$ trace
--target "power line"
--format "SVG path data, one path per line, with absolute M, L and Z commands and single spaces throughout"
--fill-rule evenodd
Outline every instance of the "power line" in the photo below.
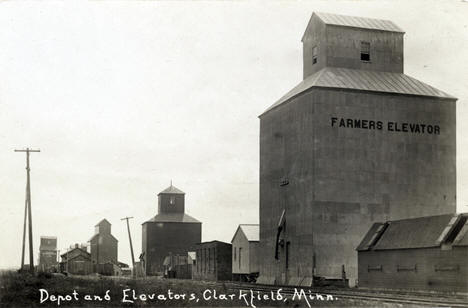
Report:
M 129 223 L 129 219 L 131 219 L 134 217 L 126 217 L 121 219 L 122 220 L 126 220 L 127 224 L 128 233 L 130 246 L 131 251 L 132 263 L 133 271 L 133 275 L 135 275 L 135 262 L 133 249 L 131 236 L 130 232 Z
M 40 150 L 34 150 L 28 148 L 24 150 L 19 150 L 15 149 L 14 152 L 26 152 L 26 163 L 27 177 L 26 190 L 25 213 L 23 231 L 22 255 L 21 264 L 21 270 L 23 270 L 24 264 L 24 258 L 26 226 L 26 218 L 28 218 L 29 243 L 30 272 L 33 273 L 34 271 L 33 248 L 32 222 L 31 203 L 30 175 L 30 167 L 29 158 L 30 152 L 40 152 Z

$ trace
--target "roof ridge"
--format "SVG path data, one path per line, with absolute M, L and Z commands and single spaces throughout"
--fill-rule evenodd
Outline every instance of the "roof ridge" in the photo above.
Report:
M 313 12 L 312 16 L 315 14 L 322 22 L 328 25 L 332 25 L 359 28 L 373 30 L 378 30 L 392 32 L 404 33 L 404 31 L 390 19 L 385 19 L 369 17 L 358 16 L 341 14 L 322 12 Z
M 322 88 L 330 88 L 382 93 L 397 94 L 412 96 L 416 96 L 431 97 L 443 99 L 457 100 L 457 98 L 406 74 L 393 72 L 365 70 L 337 67 L 325 67 L 309 76 L 298 84 L 263 112 L 259 117 L 270 111 L 304 93 L 313 87 Z

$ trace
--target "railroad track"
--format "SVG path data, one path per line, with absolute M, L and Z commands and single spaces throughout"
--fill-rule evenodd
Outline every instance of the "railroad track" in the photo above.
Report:
M 342 290 L 322 288 L 311 288 L 283 286 L 273 286 L 250 284 L 226 284 L 226 287 L 233 290 L 256 291 L 263 293 L 268 293 L 275 292 L 279 289 L 281 289 L 281 295 L 292 298 L 297 290 L 310 290 L 312 294 L 331 295 L 337 300 L 344 298 L 371 301 L 390 303 L 420 305 L 425 305 L 435 307 L 468 307 L 468 297 L 461 296 L 451 297 L 445 295 L 433 294 L 398 293 L 394 292 L 384 292 L 380 293 L 374 292 L 368 292 L 361 290 Z

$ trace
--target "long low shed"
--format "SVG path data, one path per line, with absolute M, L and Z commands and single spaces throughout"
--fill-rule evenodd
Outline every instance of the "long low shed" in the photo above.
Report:
M 384 223 L 375 223 L 369 230 L 358 247 L 358 281 L 359 287 L 394 289 L 426 290 L 447 292 L 468 292 L 468 214 L 465 213 L 423 217 L 419 218 L 391 221 Z

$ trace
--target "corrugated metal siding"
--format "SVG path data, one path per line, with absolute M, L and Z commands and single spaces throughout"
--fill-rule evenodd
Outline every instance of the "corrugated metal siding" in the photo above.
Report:
M 313 13 L 322 20 L 325 24 L 332 25 L 352 27 L 369 29 L 376 30 L 395 32 L 404 33 L 404 31 L 394 23 L 391 21 L 378 19 L 359 17 L 333 14 L 318 12 Z
M 388 93 L 434 97 L 449 99 L 457 99 L 446 93 L 424 83 L 404 74 L 396 73 L 348 69 L 340 68 L 326 67 L 305 79 L 264 112 L 265 113 L 307 90 L 313 87 L 334 88 Z

